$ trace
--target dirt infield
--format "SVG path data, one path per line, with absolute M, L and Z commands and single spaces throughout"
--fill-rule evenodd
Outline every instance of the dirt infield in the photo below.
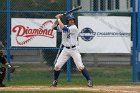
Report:
M 57 91 L 62 90 L 60 91 L 67 90 L 82 91 L 87 91 L 100 92 L 115 93 L 140 93 L 140 86 L 95 86 L 91 88 L 85 87 L 67 87 L 69 86 L 65 87 L 60 87 L 62 86 L 58 87 L 54 88 L 55 87 L 43 86 L 10 86 L 8 87 L 0 88 L 0 91 Z

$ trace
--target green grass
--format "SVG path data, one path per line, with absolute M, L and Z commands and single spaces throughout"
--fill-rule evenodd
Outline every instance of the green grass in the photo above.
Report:
M 11 76 L 11 82 L 5 82 L 6 84 L 11 85 L 47 85 L 45 86 L 51 85 L 51 84 L 53 80 L 53 68 L 51 67 L 49 67 L 44 64 L 32 64 L 26 63 L 28 64 L 13 64 L 21 67 L 15 69 L 17 70 Z M 131 85 L 132 75 L 132 70 L 131 66 L 105 66 L 103 67 L 99 67 L 87 68 L 94 82 L 94 85 Z M 72 72 L 71 76 L 71 80 L 69 83 L 67 80 L 67 74 L 63 72 L 60 74 L 59 81 L 59 85 L 62 86 L 86 86 L 87 83 L 85 79 L 79 71 L 75 71 L 77 72 Z

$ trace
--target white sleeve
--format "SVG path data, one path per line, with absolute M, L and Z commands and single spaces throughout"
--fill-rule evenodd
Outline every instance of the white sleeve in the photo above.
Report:
M 70 33 L 77 33 L 78 31 L 78 27 L 77 29 L 76 25 L 71 26 L 69 27 Z

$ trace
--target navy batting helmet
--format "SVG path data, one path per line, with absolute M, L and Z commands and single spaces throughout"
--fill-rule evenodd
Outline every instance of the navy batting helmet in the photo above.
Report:
M 72 19 L 75 19 L 73 15 L 69 14 L 66 16 L 66 21 L 68 21 Z

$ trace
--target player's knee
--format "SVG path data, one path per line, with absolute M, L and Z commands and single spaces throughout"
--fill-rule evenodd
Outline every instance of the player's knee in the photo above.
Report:
M 78 69 L 80 71 L 82 71 L 84 68 L 84 66 L 79 66 Z
M 58 71 L 61 70 L 61 67 L 60 67 L 56 65 L 55 64 L 54 70 Z

